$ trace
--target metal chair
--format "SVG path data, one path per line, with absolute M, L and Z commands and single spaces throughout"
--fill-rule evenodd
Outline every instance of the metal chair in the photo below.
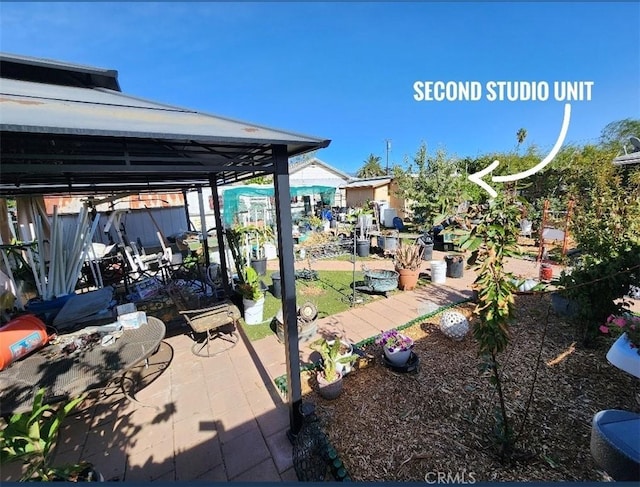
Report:
M 183 316 L 192 330 L 194 343 L 191 348 L 192 353 L 197 356 L 206 357 L 213 357 L 231 349 L 238 343 L 239 336 L 236 330 L 237 323 L 241 316 L 239 309 L 231 301 L 227 299 L 211 304 L 206 304 L 212 299 L 205 296 L 197 296 L 187 297 L 179 286 L 171 284 L 166 287 L 166 291 L 177 307 L 179 314 Z

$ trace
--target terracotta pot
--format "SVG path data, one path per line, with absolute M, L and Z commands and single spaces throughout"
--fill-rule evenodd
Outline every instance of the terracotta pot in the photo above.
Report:
M 398 283 L 398 287 L 402 290 L 412 290 L 416 287 L 420 273 L 420 270 L 400 269 L 396 268 L 396 270 L 399 274 Z

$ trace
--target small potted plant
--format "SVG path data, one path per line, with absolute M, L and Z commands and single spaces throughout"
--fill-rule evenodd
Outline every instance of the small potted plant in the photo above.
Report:
M 320 353 L 322 359 L 320 367 L 316 376 L 318 384 L 318 393 L 326 399 L 331 400 L 336 398 L 340 395 L 343 386 L 342 384 L 343 374 L 337 369 L 337 364 L 345 364 L 352 363 L 357 359 L 357 355 L 352 355 L 340 356 L 342 345 L 341 340 L 334 340 L 330 342 L 323 338 L 321 338 L 310 344 L 310 348 Z
M 413 339 L 401 333 L 396 329 L 394 328 L 389 330 L 380 332 L 382 333 L 376 337 L 375 343 L 383 348 L 383 351 L 388 361 L 392 364 L 400 367 L 406 365 L 410 358 L 414 344 Z
M 420 274 L 420 267 L 422 263 L 422 247 L 417 244 L 406 244 L 401 240 L 396 250 L 394 257 L 394 262 L 395 268 L 399 275 L 398 285 L 401 290 L 411 290 L 415 288 Z
M 87 462 L 54 466 L 53 460 L 55 449 L 59 435 L 59 430 L 65 418 L 78 404 L 84 400 L 84 396 L 69 401 L 56 406 L 44 404 L 44 389 L 40 389 L 35 394 L 32 409 L 28 412 L 14 414 L 8 418 L 6 427 L 0 431 L 0 464 L 16 462 L 22 462 L 25 467 L 21 481 L 103 481 L 102 476 L 94 469 L 93 465 Z

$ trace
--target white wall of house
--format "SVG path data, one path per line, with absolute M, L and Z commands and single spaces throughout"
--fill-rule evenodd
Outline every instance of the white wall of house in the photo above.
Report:
M 310 164 L 290 174 L 290 186 L 311 186 L 315 185 L 324 186 L 331 186 L 336 188 L 335 201 L 333 206 L 346 206 L 345 192 L 339 188 L 348 182 L 348 179 L 341 176 L 319 164 Z

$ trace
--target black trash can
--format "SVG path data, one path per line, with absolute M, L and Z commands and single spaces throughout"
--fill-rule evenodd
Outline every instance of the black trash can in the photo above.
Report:
M 274 297 L 278 299 L 282 297 L 281 282 L 281 280 L 279 272 L 278 272 L 271 274 L 272 282 L 272 293 Z
M 423 261 L 428 261 L 432 260 L 433 249 L 434 247 L 433 243 L 429 244 L 422 244 L 423 249 L 422 258 Z
M 456 278 L 462 278 L 464 269 L 464 257 L 461 255 L 448 255 L 444 257 L 447 264 L 447 271 L 446 273 L 447 277 Z
M 426 232 L 418 238 L 418 243 L 422 246 L 423 250 L 422 256 L 422 260 L 427 261 L 432 260 L 432 254 L 434 247 L 434 243 L 433 238 L 431 234 Z
M 370 242 L 367 238 L 366 240 L 357 240 L 356 245 L 356 251 L 358 256 L 361 257 L 368 257 L 370 252 Z

